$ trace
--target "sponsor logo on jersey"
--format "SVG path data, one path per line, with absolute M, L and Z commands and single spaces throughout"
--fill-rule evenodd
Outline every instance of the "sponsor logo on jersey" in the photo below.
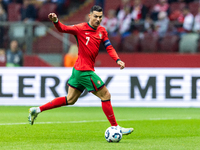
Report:
M 90 34 L 86 32 L 85 34 L 87 35 Z

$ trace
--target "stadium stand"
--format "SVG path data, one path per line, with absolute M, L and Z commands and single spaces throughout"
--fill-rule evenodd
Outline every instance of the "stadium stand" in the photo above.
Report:
M 94 5 L 94 0 L 90 0 L 88 1 L 87 1 L 80 6 L 76 11 L 71 13 L 66 17 L 62 18 L 62 21 L 67 23 L 70 24 L 68 23 L 72 24 L 75 24 L 85 21 L 85 15 L 89 13 L 90 8 Z
M 165 37 L 161 40 L 154 32 L 146 33 L 149 31 L 141 30 L 137 32 L 135 29 L 131 35 L 126 37 L 122 40 L 120 35 L 114 36 L 110 36 L 109 38 L 116 51 L 119 52 L 138 53 L 136 52 L 152 53 L 161 52 L 166 53 L 175 52 L 179 52 L 180 48 L 180 35 L 178 28 L 182 26 L 182 22 L 179 20 L 181 18 L 183 22 L 183 18 L 179 16 L 183 16 L 182 9 L 186 6 L 188 6 L 192 14 L 196 15 L 200 5 L 199 0 L 188 3 L 178 1 L 169 3 L 170 9 L 169 18 L 171 22 L 169 26 Z M 47 32 L 45 35 L 38 37 L 34 38 L 32 50 L 33 54 L 57 54 L 62 55 L 66 52 L 63 51 L 64 48 L 62 39 L 59 39 L 55 37 L 50 33 Z M 86 21 L 85 16 L 89 13 L 89 9 L 95 4 L 95 0 L 82 0 L 83 4 L 79 8 L 74 11 L 70 12 L 67 16 L 58 16 L 61 21 L 65 24 L 71 25 L 74 24 Z M 51 12 L 56 12 L 56 5 L 52 3 L 47 3 L 40 6 L 40 7 L 36 6 L 38 11 L 38 15 L 37 21 L 45 22 L 49 22 L 47 15 Z M 15 22 L 20 21 L 21 17 L 20 12 L 21 7 L 22 7 L 20 3 L 13 3 L 8 4 L 8 21 Z M 116 1 L 109 0 L 105 0 L 104 15 L 107 15 L 107 12 L 111 9 L 115 10 L 121 5 L 121 0 L 114 0 Z M 146 7 L 147 5 L 148 11 L 148 16 L 152 13 L 152 9 L 158 2 L 158 0 L 141 0 Z M 73 35 L 66 35 L 69 37 L 70 43 L 76 44 L 76 40 Z M 50 29 L 61 37 L 64 35 L 59 33 L 54 27 Z M 198 46 L 197 52 L 200 52 L 200 41 L 197 41 Z M 70 7 L 70 3 L 65 3 L 66 7 Z M 100 47 L 100 51 L 103 52 L 106 50 Z M 132 0 L 132 5 L 134 5 L 134 0 Z M 189 32 L 180 31 L 187 34 Z M 138 36 L 142 34 L 144 36 Z
M 110 9 L 114 9 L 115 10 L 119 7 L 120 3 L 120 0 L 115 0 L 114 4 L 113 2 L 105 1 L 104 14 L 104 15 L 108 15 L 107 14 Z
M 149 53 L 154 52 L 158 52 L 158 39 L 159 39 L 158 35 L 154 35 L 147 33 L 143 35 L 145 36 L 142 38 L 140 42 L 141 52 L 151 52 Z
M 38 20 L 41 21 L 49 21 L 48 17 L 47 17 L 50 11 L 51 12 L 55 12 L 56 14 L 56 11 L 57 5 L 53 3 L 46 3 L 44 4 L 39 8 L 38 13 Z
M 121 43 L 122 47 L 122 51 L 125 52 L 138 52 L 139 50 L 139 42 L 140 40 L 139 35 L 135 34 L 132 34 L 128 36 L 123 39 Z
M 198 9 L 200 5 L 200 2 L 199 1 L 196 1 L 192 2 L 188 4 L 189 6 L 190 12 L 194 15 L 196 15 L 198 13 Z
M 182 2 L 174 2 L 170 4 L 170 12 L 173 13 L 173 12 L 179 10 L 177 11 L 181 11 L 186 5 L 186 3 Z
M 118 36 L 110 36 L 109 39 L 111 43 L 117 52 L 121 50 L 120 49 L 121 38 L 118 34 Z
M 179 44 L 179 52 L 182 53 L 186 52 L 189 53 L 196 53 L 197 51 L 198 46 L 199 34 L 195 33 L 188 33 L 190 34 L 186 34 L 181 37 Z
M 167 52 L 165 53 L 172 52 L 178 52 L 178 45 L 179 37 L 175 35 L 166 35 L 159 43 L 159 51 L 162 52 Z
M 53 36 L 49 33 L 48 32 L 45 36 L 35 39 L 33 43 L 33 53 L 37 54 L 42 53 L 58 53 L 62 54 L 63 52 L 63 46 L 62 41 Z M 61 19 L 64 24 L 69 24 L 67 23 L 73 24 L 80 23 L 78 22 L 83 22 L 86 14 L 88 14 L 89 13 L 84 10 L 89 10 L 90 7 L 93 6 L 94 2 L 92 0 L 91 2 L 87 2 L 80 7 L 77 11 L 69 15 L 68 17 L 62 18 Z M 53 10 L 52 11 L 48 11 L 50 10 L 46 9 L 45 15 L 40 12 L 42 16 L 41 19 L 48 21 L 48 19 L 47 17 L 49 12 L 56 12 L 55 11 L 55 6 L 51 5 L 43 6 L 45 7 L 49 7 Z M 71 43 L 76 44 L 76 40 L 73 35 L 69 35 L 69 39 Z M 58 31 L 54 28 L 51 28 L 60 35 L 62 35 L 61 33 L 57 32 Z
M 35 66 L 40 67 L 38 66 L 45 67 L 51 67 L 51 65 L 40 58 L 36 55 L 28 56 L 30 55 L 25 55 L 24 58 L 24 66 L 27 67 L 31 67 L 29 66 L 34 67 L 34 66 L 37 67 Z
M 62 46 L 62 42 L 63 41 L 59 40 L 52 35 L 50 34 L 48 34 L 40 38 L 38 38 L 34 41 L 33 46 L 33 53 L 39 54 L 40 53 L 62 53 L 63 45 Z M 61 35 L 60 33 L 57 34 Z
M 21 15 L 20 10 L 22 6 L 21 4 L 17 3 L 13 3 L 15 2 L 11 3 L 8 5 L 8 21 L 14 22 L 15 21 L 20 21 L 21 19 Z

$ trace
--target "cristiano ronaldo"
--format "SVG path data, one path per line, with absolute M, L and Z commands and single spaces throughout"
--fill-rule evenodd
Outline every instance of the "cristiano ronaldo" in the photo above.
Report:
M 73 68 L 71 77 L 68 82 L 69 87 L 68 90 L 68 95 L 63 97 L 59 97 L 39 107 L 33 107 L 29 109 L 29 113 L 28 120 L 31 125 L 33 125 L 34 121 L 38 114 L 46 110 L 68 105 L 72 105 L 76 102 L 83 91 L 85 89 L 92 93 L 101 99 L 102 109 L 111 125 L 111 126 L 115 126 L 121 129 L 123 135 L 129 134 L 133 132 L 133 128 L 125 128 L 121 127 L 117 124 L 111 103 L 111 95 L 106 87 L 104 83 L 101 79 L 94 71 L 94 65 L 97 54 L 98 55 L 100 43 L 102 42 L 111 58 L 120 66 L 120 69 L 123 69 L 125 66 L 125 62 L 121 61 L 117 54 L 115 50 L 109 41 L 107 31 L 100 24 L 102 20 L 103 15 L 103 11 L 100 6 L 94 5 L 91 9 L 89 15 L 89 22 L 82 23 L 75 25 L 71 26 L 67 26 L 61 23 L 55 13 L 51 13 L 47 16 L 53 23 L 59 32 L 73 34 L 77 40 L 78 50 L 78 58 Z

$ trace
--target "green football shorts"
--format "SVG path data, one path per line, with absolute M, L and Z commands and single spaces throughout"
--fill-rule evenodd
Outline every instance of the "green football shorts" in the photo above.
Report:
M 95 72 L 91 71 L 81 71 L 77 70 L 74 68 L 73 68 L 71 77 L 70 78 L 68 81 L 68 84 L 69 86 L 78 90 L 82 93 L 85 88 L 90 92 L 98 91 L 100 89 L 105 85 L 103 81 L 101 79 Z

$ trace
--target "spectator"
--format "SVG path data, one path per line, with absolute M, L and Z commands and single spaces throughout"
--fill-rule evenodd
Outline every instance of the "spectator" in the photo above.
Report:
M 154 6 L 151 14 L 151 18 L 155 21 L 159 20 L 158 19 L 158 16 L 159 12 L 163 11 L 167 12 L 167 15 L 169 15 L 169 5 L 167 1 L 168 0 L 159 0 L 159 3 Z
M 65 55 L 64 60 L 64 66 L 67 67 L 73 67 L 78 57 L 78 49 L 76 45 L 71 45 L 68 53 Z
M 0 0 L 0 22 L 2 22 L 6 21 L 7 17 L 7 13 L 6 12 L 4 2 L 3 4 L 2 0 Z M 3 40 L 4 34 L 4 27 L 2 26 L 0 26 L 0 48 L 3 47 L 4 39 Z
M 6 21 L 7 15 L 6 9 L 6 5 L 4 4 L 2 0 L 0 0 L 0 21 Z
M 134 0 L 134 4 L 132 8 L 131 17 L 132 18 L 131 25 L 131 31 L 137 29 L 135 30 L 142 31 L 143 33 L 144 29 L 144 25 L 143 24 L 146 17 L 147 12 L 147 8 L 146 6 L 142 4 L 141 0 Z
M 121 0 L 121 5 L 117 8 L 116 13 L 116 17 L 117 15 L 118 20 L 123 20 L 124 16 L 125 18 L 126 11 L 125 13 L 125 8 L 130 7 L 131 7 L 130 2 L 130 0 Z
M 121 0 L 121 4 L 120 5 L 117 9 L 116 14 L 118 20 L 119 32 L 119 33 L 123 36 L 121 37 L 126 36 L 127 33 L 128 35 L 130 30 L 131 24 L 131 7 L 130 0 Z
M 18 42 L 15 40 L 13 40 L 12 42 L 11 40 L 10 47 L 7 51 L 6 54 L 6 60 L 7 58 L 6 62 L 6 66 L 9 67 L 18 67 L 23 66 L 23 56 L 22 52 L 19 48 L 18 46 Z
M 193 30 L 198 33 L 200 33 L 200 6 L 198 9 L 198 13 L 196 15 L 194 19 L 194 26 Z
M 102 26 L 103 26 L 105 27 L 107 31 L 110 36 L 115 36 L 116 33 L 118 28 L 118 21 L 116 15 L 116 11 L 112 9 L 108 11 L 108 17 L 104 17 L 102 21 Z
M 198 44 L 199 35 L 197 33 L 193 33 L 191 32 L 193 28 L 194 18 L 194 17 L 190 11 L 188 7 L 184 7 L 183 11 L 182 12 L 184 17 L 183 22 L 183 31 L 179 33 L 180 35 L 180 39 L 181 37 L 179 44 L 179 52 L 183 53 L 186 52 L 193 53 L 197 52 Z
M 117 19 L 119 20 L 119 32 L 122 36 L 122 38 L 126 37 L 126 36 L 130 35 L 131 31 L 130 33 L 131 25 L 131 19 L 130 8 L 131 7 L 128 6 L 124 7 L 124 17 L 122 18 Z
M 166 12 L 165 11 L 161 11 L 160 13 L 159 11 L 158 17 L 158 21 L 155 22 L 155 29 L 159 37 L 162 38 L 164 37 L 166 33 L 168 28 L 169 20 Z
M 174 34 L 180 35 L 178 34 L 184 32 L 183 25 L 184 19 L 183 10 L 177 10 L 173 12 L 172 12 L 169 17 L 172 25 L 174 26 L 174 30 L 171 32 Z
M 25 22 L 35 21 L 33 20 L 35 20 L 37 16 L 37 12 L 34 6 L 31 2 L 30 0 L 23 0 L 23 5 L 21 9 L 21 20 Z
M 137 22 L 138 21 L 143 20 L 144 21 L 146 17 L 147 11 L 147 7 L 143 4 L 142 4 L 141 0 L 135 0 L 134 3 L 131 14 L 133 20 Z
M 0 48 L 0 66 L 5 66 L 6 59 L 5 56 L 5 50 Z
M 187 32 L 191 32 L 193 27 L 194 16 L 193 15 L 190 11 L 188 7 L 184 7 L 183 12 L 184 18 L 183 25 L 183 29 Z
M 145 21 L 144 22 L 144 26 L 145 32 L 149 33 L 153 33 L 154 31 L 154 23 L 150 16 L 151 15 L 147 15 Z
M 6 12 L 7 14 L 7 8 L 10 1 L 8 0 L 9 1 L 1 0 L 0 0 L 0 4 L 1 4 L 3 8 Z

